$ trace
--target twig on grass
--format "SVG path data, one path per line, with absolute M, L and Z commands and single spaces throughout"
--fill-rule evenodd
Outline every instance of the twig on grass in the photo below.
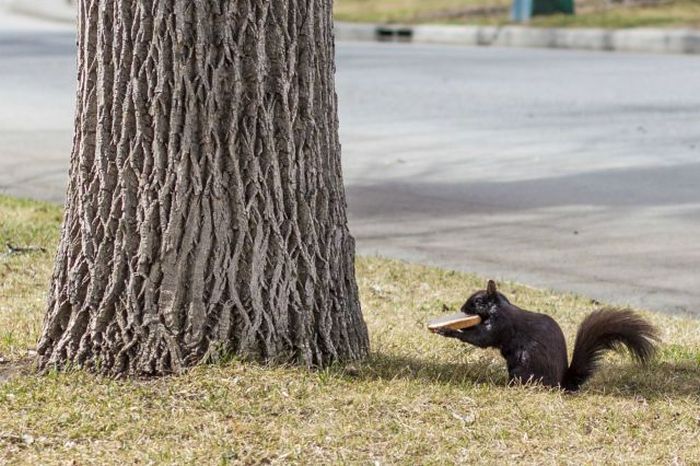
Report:
M 0 258 L 10 257 L 10 256 L 14 255 L 31 253 L 35 252 L 39 252 L 46 253 L 47 251 L 44 247 L 38 246 L 26 246 L 22 247 L 13 245 L 7 241 L 6 246 L 8 251 L 0 255 Z

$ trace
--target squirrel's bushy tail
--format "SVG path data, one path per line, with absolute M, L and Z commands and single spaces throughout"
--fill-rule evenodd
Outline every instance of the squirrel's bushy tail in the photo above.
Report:
M 586 317 L 579 327 L 576 338 L 572 360 L 563 380 L 563 388 L 575 392 L 595 371 L 604 352 L 608 350 L 615 350 L 626 347 L 639 362 L 644 363 L 651 359 L 655 353 L 658 339 L 658 331 L 654 326 L 630 310 L 622 310 L 605 308 L 594 312 Z

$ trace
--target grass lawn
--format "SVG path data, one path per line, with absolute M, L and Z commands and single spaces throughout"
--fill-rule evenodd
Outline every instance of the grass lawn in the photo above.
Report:
M 512 0 L 335 0 L 335 15 L 338 20 L 349 21 L 396 23 L 490 24 L 505 25 L 510 21 L 507 9 Z M 614 28 L 645 27 L 700 27 L 700 0 L 648 0 L 643 2 L 632 0 L 627 2 L 607 0 L 576 0 L 577 14 L 573 16 L 565 15 L 539 16 L 532 20 L 531 25 L 538 27 L 591 27 Z M 484 7 L 506 7 L 502 12 L 487 12 Z
M 575 396 L 535 387 L 507 387 L 504 363 L 496 352 L 473 349 L 426 332 L 425 319 L 460 305 L 466 296 L 483 285 L 484 278 L 377 258 L 359 258 L 357 268 L 365 318 L 371 333 L 373 355 L 362 364 L 313 372 L 293 367 L 268 367 L 236 361 L 196 368 L 182 376 L 143 381 L 106 379 L 81 372 L 34 375 L 27 364 L 27 350 L 33 348 L 39 334 L 53 253 L 37 252 L 0 258 L 0 455 L 0 464 L 120 464 L 143 463 L 196 464 L 263 463 L 442 464 L 449 463 L 690 464 L 700 464 L 700 320 L 645 313 L 661 328 L 663 343 L 658 359 L 647 368 L 638 368 L 626 358 L 611 354 L 601 371 Z M 59 207 L 0 197 L 0 244 L 40 245 L 54 251 L 59 227 Z M 516 304 L 553 315 L 563 327 L 570 344 L 578 322 L 595 307 L 588 299 L 506 283 L 500 287 Z
M 391 22 L 412 23 L 429 21 L 446 22 L 451 22 L 463 20 L 460 16 L 466 10 L 487 5 L 499 5 L 506 6 L 510 5 L 510 0 L 334 0 L 334 12 L 336 20 L 345 21 L 378 22 Z

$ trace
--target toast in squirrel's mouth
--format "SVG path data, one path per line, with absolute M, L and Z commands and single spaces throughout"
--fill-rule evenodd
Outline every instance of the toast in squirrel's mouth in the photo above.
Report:
M 428 329 L 433 332 L 435 332 L 441 328 L 447 328 L 455 330 L 460 330 L 475 326 L 481 323 L 482 320 L 480 316 L 466 314 L 462 312 L 457 312 L 433 319 L 428 322 Z

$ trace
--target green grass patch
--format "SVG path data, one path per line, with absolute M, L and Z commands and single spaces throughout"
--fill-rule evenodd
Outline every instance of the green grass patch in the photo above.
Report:
M 259 463 L 350 464 L 561 463 L 697 464 L 700 460 L 700 320 L 644 313 L 660 327 L 664 343 L 658 358 L 649 367 L 639 368 L 622 356 L 608 356 L 602 369 L 576 396 L 536 387 L 507 387 L 504 362 L 496 352 L 480 350 L 430 334 L 425 329 L 426 320 L 448 308 L 456 308 L 473 291 L 484 286 L 482 277 L 376 258 L 358 258 L 357 271 L 365 317 L 371 334 L 372 354 L 363 364 L 311 372 L 297 367 L 269 367 L 237 361 L 199 367 L 182 376 L 143 381 L 106 379 L 80 371 L 37 376 L 23 362 L 39 335 L 54 252 L 15 255 L 0 258 L 0 356 L 6 361 L 0 364 L 0 464 L 123 464 L 142 463 L 191 464 L 246 464 Z M 60 215 L 58 207 L 0 197 L 0 244 L 37 245 L 55 251 Z M 564 328 L 570 345 L 578 322 L 595 307 L 588 299 L 506 283 L 500 287 L 516 304 L 553 315 Z
M 508 10 L 511 0 L 335 0 L 335 18 L 342 21 L 416 24 L 423 23 L 506 25 L 510 23 Z M 688 27 L 695 28 L 700 26 L 700 0 L 659 0 L 655 2 L 613 2 L 609 0 L 580 0 L 576 2 L 577 15 L 556 15 L 535 17 L 529 25 L 537 27 L 586 27 L 609 28 L 654 27 Z M 500 11 L 490 11 L 495 8 L 502 7 Z
M 476 7 L 500 5 L 505 6 L 510 4 L 509 0 L 494 0 L 486 2 L 485 0 L 433 0 L 429 1 L 423 0 L 335 0 L 334 7 L 335 19 L 342 21 L 394 23 L 447 22 L 463 21 L 464 11 L 469 11 Z
M 576 15 L 556 15 L 535 17 L 530 25 L 538 27 L 582 27 L 615 29 L 620 28 L 649 27 L 682 27 L 697 28 L 700 24 L 700 0 L 685 0 L 661 2 L 657 5 L 639 6 L 612 5 L 606 0 L 598 0 Z
M 0 357 L 16 359 L 27 354 L 27 348 L 34 347 L 39 334 L 46 300 L 46 292 L 53 262 L 53 254 L 58 240 L 61 216 L 60 208 L 55 205 L 23 200 L 18 200 L 0 196 L 0 311 Z M 13 247 L 41 246 L 52 252 L 48 253 L 40 251 L 9 256 L 5 253 L 8 243 Z

